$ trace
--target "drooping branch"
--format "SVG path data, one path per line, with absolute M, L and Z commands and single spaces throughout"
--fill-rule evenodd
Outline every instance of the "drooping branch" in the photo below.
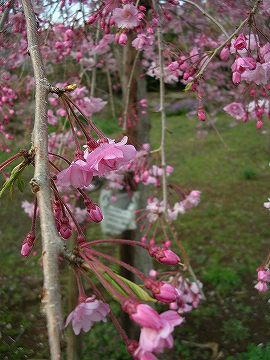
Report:
M 165 217 L 167 218 L 168 197 L 167 192 L 167 186 L 166 163 L 166 152 L 165 148 L 166 144 L 166 134 L 167 130 L 166 125 L 165 97 L 164 74 L 164 54 L 163 56 L 164 48 L 162 38 L 162 26 L 161 21 L 159 16 L 157 31 L 158 56 L 160 78 L 160 106 L 159 110 L 161 115 L 161 142 L 160 146 L 161 156 L 161 165 L 163 169 L 162 179 L 162 183 L 163 201 L 165 212 Z M 159 13 L 158 5 L 155 0 L 153 0 L 153 7 L 156 13 Z
M 221 23 L 210 14 L 204 9 L 201 7 L 196 3 L 190 0 L 183 0 L 184 2 L 189 4 L 197 8 L 202 14 L 208 18 L 218 27 L 219 27 L 223 34 L 227 37 L 229 36 L 227 32 Z
M 234 36 L 238 34 L 243 27 L 249 22 L 253 15 L 257 12 L 259 5 L 261 2 L 261 0 L 256 0 L 255 3 L 248 16 L 245 20 L 243 20 L 233 33 L 228 37 L 227 37 L 225 41 L 213 51 L 207 60 L 206 60 L 198 73 L 195 78 L 197 79 L 201 78 L 204 72 L 215 56 L 219 54 L 220 50 L 225 46 L 232 40 Z
M 55 223 L 52 210 L 51 197 L 49 181 L 48 148 L 48 136 L 47 121 L 48 99 L 49 86 L 46 79 L 46 75 L 39 46 L 39 41 L 35 15 L 31 0 L 22 0 L 23 8 L 26 20 L 28 45 L 28 49 L 32 62 L 35 80 L 35 119 L 32 137 L 33 145 L 35 153 L 35 171 L 34 178 L 31 180 L 32 190 L 37 193 L 38 205 L 39 204 L 43 252 L 44 293 L 43 300 L 46 312 L 51 359 L 55 360 L 59 360 L 61 356 L 60 343 L 62 323 L 61 300 L 60 293 L 58 263 L 58 257 L 62 249 L 62 243 L 55 229 Z

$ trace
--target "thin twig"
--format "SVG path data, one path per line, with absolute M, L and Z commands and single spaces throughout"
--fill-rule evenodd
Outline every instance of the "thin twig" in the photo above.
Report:
M 209 60 L 206 60 L 202 67 L 195 77 L 195 79 L 199 79 L 201 77 L 208 66 L 213 59 L 219 52 L 223 47 L 227 45 L 232 38 L 249 22 L 251 17 L 255 14 L 261 1 L 262 0 L 256 0 L 256 1 L 251 11 L 250 12 L 248 17 L 243 21 L 241 23 L 231 35 L 218 47 L 212 52 L 208 59 Z
M 164 52 L 162 37 L 162 28 L 161 21 L 159 16 L 157 31 L 158 53 L 159 68 L 160 76 L 160 106 L 159 111 L 161 115 L 161 142 L 160 146 L 161 152 L 161 165 L 163 169 L 162 180 L 162 185 L 163 201 L 165 217 L 167 220 L 167 209 L 168 205 L 167 194 L 167 186 L 166 163 L 166 152 L 165 148 L 166 144 L 166 130 L 167 132 L 166 123 L 165 100 L 164 74 L 164 61 L 163 50 Z M 159 11 L 157 1 L 153 0 L 153 7 L 156 13 L 160 12 Z
M 125 102 L 125 106 L 123 116 L 123 130 L 126 131 L 127 129 L 127 119 L 129 103 L 130 94 L 131 86 L 135 70 L 139 56 L 140 52 L 138 51 L 136 55 L 134 60 L 129 78 L 129 79 L 126 90 Z
M 194 2 L 190 0 L 183 0 L 184 2 L 189 4 L 197 8 L 201 13 L 207 17 L 216 25 L 217 25 L 226 37 L 228 37 L 229 36 L 222 24 L 216 19 L 210 15 L 207 11 Z

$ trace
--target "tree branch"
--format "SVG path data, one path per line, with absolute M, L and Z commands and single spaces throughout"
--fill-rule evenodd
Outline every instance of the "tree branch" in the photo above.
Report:
M 168 205 L 167 186 L 166 163 L 166 153 L 165 149 L 166 143 L 166 130 L 167 132 L 166 123 L 165 100 L 164 74 L 164 61 L 163 50 L 164 52 L 162 37 L 162 31 L 161 18 L 159 15 L 158 20 L 157 34 L 158 50 L 158 56 L 160 76 L 160 109 L 159 109 L 161 116 L 161 142 L 160 146 L 161 154 L 161 165 L 163 169 L 162 180 L 162 184 L 163 200 L 165 212 L 165 217 L 167 220 L 167 209 Z M 159 13 L 158 5 L 156 1 L 157 0 L 153 0 L 153 7 L 156 13 Z
M 45 305 L 50 349 L 52 360 L 59 360 L 61 355 L 60 344 L 62 321 L 61 303 L 59 279 L 58 260 L 58 256 L 63 248 L 63 244 L 58 235 L 55 228 L 55 223 L 52 210 L 51 197 L 49 182 L 48 147 L 48 137 L 47 120 L 48 98 L 49 88 L 39 46 L 36 21 L 35 15 L 31 0 L 22 0 L 23 8 L 26 20 L 28 47 L 32 62 L 34 73 L 36 90 L 35 101 L 35 119 L 32 139 L 35 152 L 35 175 L 31 182 L 33 191 L 37 192 L 37 196 L 40 213 L 43 253 L 44 294 L 43 301 Z
M 250 19 L 256 12 L 260 3 L 261 3 L 261 0 L 256 0 L 254 5 L 247 18 L 243 21 L 241 23 L 236 29 L 220 46 L 215 49 L 209 57 L 204 63 L 202 67 L 198 73 L 195 77 L 195 79 L 199 79 L 201 77 L 208 66 L 213 59 L 219 52 L 223 47 L 227 45 L 227 44 L 234 36 L 238 34 L 238 33 L 250 20 Z
M 204 9 L 194 2 L 190 0 L 183 0 L 184 2 L 189 4 L 197 8 L 201 13 L 207 17 L 218 27 L 219 27 L 223 34 L 227 37 L 229 36 L 222 24 L 219 22 L 213 17 Z

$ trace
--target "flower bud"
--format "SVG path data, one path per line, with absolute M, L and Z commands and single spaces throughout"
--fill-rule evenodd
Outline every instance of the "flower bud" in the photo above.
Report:
M 234 84 L 235 85 L 239 85 L 241 81 L 241 74 L 238 72 L 233 72 L 232 79 L 232 80 Z
M 155 298 L 159 301 L 163 303 L 171 303 L 176 301 L 178 295 L 177 291 L 175 287 L 167 283 L 163 282 L 156 282 L 151 279 L 146 279 L 144 283 L 146 288 L 150 290 Z
M 88 206 L 87 210 L 92 221 L 98 223 L 102 221 L 103 219 L 103 215 L 100 208 L 97 204 L 91 203 L 92 204 Z
M 263 121 L 262 120 L 258 120 L 256 123 L 256 127 L 258 130 L 262 128 L 263 126 Z
M 66 240 L 70 238 L 72 234 L 72 229 L 69 223 L 69 219 L 67 217 L 63 217 L 59 222 L 60 223 L 60 227 L 59 232 L 60 236 Z
M 235 41 L 233 45 L 236 50 L 242 50 L 246 48 L 246 39 L 243 33 L 239 35 Z
M 199 120 L 200 121 L 204 121 L 206 120 L 206 116 L 204 111 L 201 107 L 198 111 L 197 115 Z
M 180 258 L 172 251 L 167 249 L 163 249 L 159 247 L 153 247 L 149 249 L 149 253 L 151 257 L 153 257 L 159 262 L 163 264 L 172 265 L 176 265 L 180 262 Z
M 29 232 L 23 242 L 21 249 L 21 255 L 26 257 L 29 256 L 34 245 L 35 237 L 35 236 L 33 232 Z
M 126 34 L 125 33 L 121 33 L 118 39 L 118 44 L 123 46 L 127 45 L 127 41 L 128 39 Z
M 96 17 L 97 16 L 93 15 L 89 17 L 87 21 L 88 26 L 89 25 L 91 25 L 96 21 Z
M 223 48 L 220 53 L 220 59 L 223 61 L 227 61 L 229 59 L 230 55 L 230 51 L 228 47 L 227 46 Z

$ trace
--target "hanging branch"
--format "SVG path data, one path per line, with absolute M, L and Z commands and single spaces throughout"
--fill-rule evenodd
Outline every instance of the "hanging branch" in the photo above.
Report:
M 232 34 L 228 37 L 226 39 L 221 45 L 217 47 L 214 51 L 210 52 L 211 55 L 208 58 L 204 63 L 200 70 L 195 77 L 195 79 L 198 79 L 202 77 L 204 72 L 213 59 L 219 52 L 225 46 L 229 43 L 234 36 L 238 34 L 241 29 L 248 23 L 255 14 L 257 12 L 259 5 L 261 2 L 261 0 L 256 0 L 254 5 L 249 14 L 247 18 L 241 22 L 241 23 Z
M 161 165 L 163 169 L 162 180 L 162 184 L 163 200 L 165 212 L 165 218 L 167 218 L 167 209 L 168 205 L 167 187 L 166 164 L 166 153 L 165 149 L 166 143 L 166 130 L 167 132 L 166 123 L 165 100 L 164 74 L 164 61 L 163 52 L 164 50 L 162 38 L 162 31 L 161 18 L 159 15 L 158 20 L 157 34 L 158 52 L 158 56 L 160 76 L 160 106 L 159 111 L 161 115 L 161 142 L 160 146 L 161 156 Z M 156 13 L 159 13 L 158 5 L 155 0 L 153 0 L 153 7 Z
M 63 246 L 55 228 L 55 224 L 52 209 L 49 181 L 48 148 L 48 137 L 47 120 L 48 98 L 49 86 L 46 79 L 46 75 L 39 46 L 36 19 L 31 0 L 22 0 L 23 8 L 26 20 L 28 45 L 28 49 L 32 62 L 34 72 L 36 93 L 35 98 L 36 102 L 35 107 L 35 119 L 32 137 L 33 145 L 35 153 L 35 172 L 34 177 L 31 181 L 32 191 L 37 194 L 38 203 L 40 211 L 41 233 L 42 233 L 43 259 L 44 289 L 43 302 L 46 310 L 47 322 L 51 359 L 55 360 L 59 360 L 61 356 L 60 342 L 62 323 L 61 301 L 59 281 L 58 258 Z
M 109 69 L 108 70 L 108 66 L 106 66 L 106 72 L 108 87 L 109 93 L 109 97 L 111 109 L 112 115 L 114 120 L 116 118 L 115 107 L 114 103 L 113 90 L 112 85 L 112 81 Z
M 208 18 L 218 27 L 219 27 L 223 34 L 227 37 L 229 36 L 222 24 L 219 22 L 213 17 L 204 9 L 194 2 L 190 0 L 183 0 L 184 2 L 189 4 L 197 8 L 202 14 Z
M 127 125 L 128 111 L 130 94 L 131 86 L 134 75 L 135 70 L 139 56 L 139 51 L 138 51 L 135 57 L 132 67 L 128 82 L 126 90 L 125 103 L 124 111 L 123 116 L 123 130 L 126 131 L 127 131 Z
M 93 58 L 94 58 L 94 66 L 92 72 L 91 84 L 90 93 L 91 98 L 94 97 L 95 88 L 96 84 L 96 69 L 97 55 L 95 51 Z M 99 26 L 100 28 L 100 22 L 98 22 L 95 36 L 94 45 L 96 46 L 98 42 L 100 31 Z

